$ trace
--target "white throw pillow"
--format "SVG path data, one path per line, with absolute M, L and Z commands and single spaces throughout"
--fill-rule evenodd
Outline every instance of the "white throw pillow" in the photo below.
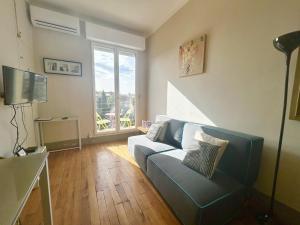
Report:
M 219 146 L 218 153 L 214 164 L 214 168 L 213 170 L 214 172 L 217 166 L 218 166 L 219 162 L 221 159 L 229 143 L 229 141 L 227 140 L 220 139 L 207 134 L 203 132 L 196 132 L 194 138 L 198 141 L 209 143 L 209 144 Z

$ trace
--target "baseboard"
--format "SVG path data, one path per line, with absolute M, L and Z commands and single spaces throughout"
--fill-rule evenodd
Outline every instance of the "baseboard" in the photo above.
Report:
M 115 134 L 111 135 L 106 135 L 88 138 L 82 138 L 82 146 L 84 146 L 94 144 L 98 144 L 111 142 L 120 141 L 125 141 L 129 138 L 128 137 L 139 134 L 139 131 L 134 131 L 132 132 Z M 69 148 L 76 148 L 78 145 L 78 139 L 74 139 L 72 140 L 68 140 L 56 142 L 45 143 L 46 146 L 48 151 L 52 151 Z
M 128 137 L 132 136 L 137 135 L 141 132 L 138 131 L 134 131 L 130 132 L 122 133 L 110 135 L 106 135 L 95 137 L 82 139 L 82 141 L 83 145 L 98 144 L 110 142 L 119 141 L 124 141 L 128 139 Z
M 300 223 L 300 212 L 296 211 L 296 210 L 289 207 L 284 204 L 277 201 L 275 202 L 274 211 L 274 216 L 277 222 L 278 222 L 282 225 L 299 225 Z M 260 206 L 257 209 L 257 211 L 261 210 L 265 210 L 266 211 L 269 207 L 270 201 L 270 197 L 256 190 L 254 190 L 253 195 L 254 201 L 259 203 Z M 255 204 L 256 206 L 259 204 Z
M 54 151 L 64 149 L 71 148 L 69 149 L 74 148 L 78 146 L 78 140 L 74 140 L 76 139 L 72 140 L 68 140 L 55 142 L 45 143 L 46 147 L 47 147 L 47 151 Z

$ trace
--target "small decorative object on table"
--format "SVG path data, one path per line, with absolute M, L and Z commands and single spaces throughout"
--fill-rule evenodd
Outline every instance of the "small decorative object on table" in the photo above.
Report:
M 150 125 L 151 127 L 152 121 L 148 120 L 142 120 L 142 126 L 136 128 L 138 129 L 138 130 L 145 134 L 148 132 Z
M 152 125 L 152 121 L 148 120 L 142 120 L 142 127 L 144 128 L 148 128 Z
M 44 64 L 44 71 L 45 73 L 54 74 L 58 74 L 76 76 L 82 76 L 82 63 L 78 62 L 70 61 L 55 59 L 47 58 L 43 58 Z

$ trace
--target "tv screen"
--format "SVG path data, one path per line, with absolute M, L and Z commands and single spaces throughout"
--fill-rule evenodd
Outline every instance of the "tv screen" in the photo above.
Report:
M 31 75 L 34 76 L 33 94 L 33 101 L 39 102 L 39 103 L 43 102 L 47 102 L 47 77 L 42 75 L 35 74 Z
M 47 79 L 45 76 L 36 74 L 34 73 L 17 69 L 10 67 L 4 66 L 2 67 L 3 73 L 4 95 L 4 104 L 6 105 L 23 104 L 30 103 L 35 101 L 40 102 L 47 102 Z

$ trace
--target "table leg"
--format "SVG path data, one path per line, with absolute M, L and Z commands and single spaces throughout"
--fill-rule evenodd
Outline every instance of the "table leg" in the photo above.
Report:
M 34 122 L 34 127 L 35 133 L 36 143 L 38 147 L 41 146 L 40 137 L 39 122 L 37 121 Z
M 80 127 L 80 121 L 78 118 L 77 123 L 78 137 L 78 141 L 80 151 L 82 148 L 81 138 Z
M 43 124 L 41 121 L 39 124 L 39 128 L 40 142 L 41 146 L 44 146 L 44 137 L 43 128 Z
M 51 204 L 51 199 L 50 188 L 48 170 L 48 161 L 46 160 L 45 164 L 40 176 L 40 181 L 41 195 L 43 211 L 44 219 L 44 225 L 53 225 L 52 209 Z

